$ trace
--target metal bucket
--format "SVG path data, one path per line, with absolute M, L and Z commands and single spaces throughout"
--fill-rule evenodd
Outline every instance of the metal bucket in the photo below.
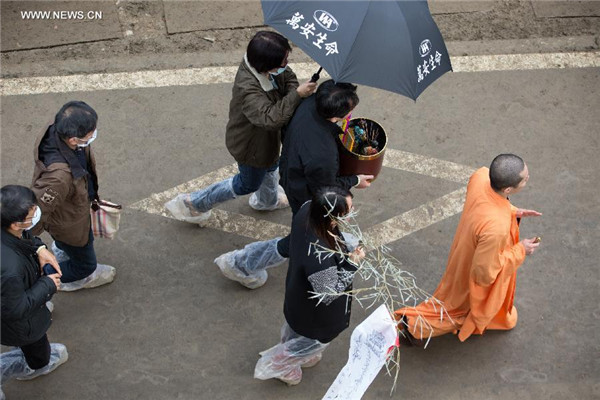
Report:
M 367 118 L 355 118 L 349 121 L 349 126 L 353 126 L 357 124 L 359 120 L 364 120 L 373 127 L 377 128 L 379 132 L 376 139 L 379 144 L 378 148 L 381 149 L 376 154 L 370 155 L 359 154 L 349 150 L 345 147 L 340 136 L 338 136 L 337 140 L 339 152 L 340 169 L 339 176 L 345 176 L 362 174 L 374 176 L 373 180 L 377 177 L 382 167 L 385 150 L 387 146 L 387 136 L 383 127 L 377 122 Z

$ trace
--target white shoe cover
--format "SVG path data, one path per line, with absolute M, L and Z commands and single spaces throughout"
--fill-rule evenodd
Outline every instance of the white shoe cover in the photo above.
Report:
M 254 209 L 260 211 L 270 211 L 289 207 L 289 202 L 283 188 L 280 186 L 278 186 L 277 202 L 275 205 L 269 206 L 259 202 L 257 192 L 253 192 L 249 199 L 249 206 Z
M 199 215 L 192 215 L 188 207 L 184 204 L 184 200 L 187 194 L 180 194 L 168 202 L 164 205 L 167 210 L 172 214 L 175 219 L 186 222 L 191 223 L 197 224 L 202 227 L 206 225 L 207 220 L 211 217 L 212 212 L 210 210 L 206 212 L 199 212 Z
M 255 289 L 264 285 L 268 278 L 268 274 L 266 270 L 262 270 L 249 276 L 234 266 L 235 253 L 241 250 L 236 250 L 221 255 L 214 260 L 214 261 L 219 267 L 224 276 L 230 279 L 238 282 L 249 289 Z
M 25 375 L 16 377 L 17 380 L 30 380 L 38 377 L 39 376 L 48 374 L 64 363 L 68 360 L 68 353 L 65 345 L 58 343 L 51 343 L 51 354 L 49 364 L 42 368 L 35 370 L 33 370 L 27 366 L 26 368 L 29 372 Z
M 101 264 L 97 264 L 97 268 L 92 274 L 85 278 L 77 281 L 66 283 L 61 283 L 61 284 L 58 290 L 66 292 L 92 288 L 107 284 L 113 281 L 116 274 L 116 269 L 112 266 Z

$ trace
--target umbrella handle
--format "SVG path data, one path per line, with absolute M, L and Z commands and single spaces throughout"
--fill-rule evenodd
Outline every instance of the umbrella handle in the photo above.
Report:
M 324 67 L 320 67 L 317 73 L 313 74 L 310 80 L 310 82 L 317 82 L 320 78 L 320 74 L 323 68 Z

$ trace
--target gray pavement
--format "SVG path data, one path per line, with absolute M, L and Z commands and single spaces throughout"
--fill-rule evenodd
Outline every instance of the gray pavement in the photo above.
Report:
M 434 339 L 427 350 L 402 349 L 402 369 L 394 399 L 600 399 L 599 294 L 600 225 L 599 179 L 600 68 L 582 68 L 520 71 L 448 73 L 429 88 L 416 103 L 398 95 L 360 86 L 361 102 L 356 113 L 377 120 L 388 129 L 391 149 L 475 168 L 487 165 L 498 152 L 513 152 L 524 156 L 532 175 L 527 188 L 512 199 L 515 205 L 540 210 L 544 217 L 523 221 L 522 236 L 542 235 L 541 250 L 526 260 L 519 273 L 515 303 L 520 315 L 516 328 L 509 332 L 490 332 L 461 343 L 452 335 Z M 301 385 L 292 388 L 276 381 L 257 381 L 252 376 L 258 352 L 275 345 L 283 319 L 282 308 L 286 265 L 271 271 L 267 285 L 252 292 L 223 277 L 212 260 L 221 253 L 244 246 L 253 239 L 219 229 L 202 229 L 126 206 L 117 239 L 96 241 L 99 260 L 117 267 L 116 281 L 106 287 L 56 295 L 50 339 L 68 345 L 70 360 L 53 373 L 29 382 L 9 382 L 2 387 L 8 399 L 321 399 L 346 361 L 351 328 L 329 346 L 320 365 L 306 371 Z M 39 131 L 65 101 L 80 98 L 99 111 L 99 138 L 95 143 L 102 195 L 127 206 L 233 163 L 223 143 L 231 88 L 230 83 L 203 85 L 1 97 L 0 184 L 30 184 L 32 169 L 32 145 Z M 257 29 L 238 23 L 235 28 L 174 34 L 168 33 L 167 8 L 173 5 L 162 2 L 116 2 L 121 32 L 119 39 L 7 52 L 6 34 L 18 34 L 19 28 L 8 31 L 4 22 L 6 2 L 2 1 L 2 78 L 237 64 L 249 37 Z M 450 55 L 598 50 L 597 2 L 562 2 L 557 9 L 527 2 L 445 2 L 446 12 L 434 16 L 451 41 Z M 370 189 L 354 192 L 361 227 L 368 228 L 462 188 L 464 184 L 387 166 Z M 422 289 L 433 291 L 441 277 L 459 216 L 455 215 L 390 243 L 392 254 L 414 272 Z M 230 213 L 284 225 L 290 222 L 289 209 L 264 214 L 252 210 L 244 197 L 218 207 Z M 381 372 L 363 399 L 390 399 L 391 379 Z M 368 314 L 354 306 L 351 329 Z M 300 52 L 293 52 L 293 62 L 307 60 Z M 216 10 L 217 2 L 207 2 L 207 11 Z
M 231 61 L 223 58 L 221 54 L 229 51 L 239 55 L 246 48 L 248 41 L 256 31 L 263 29 L 258 1 L 221 0 L 209 1 L 86 1 L 4 1 L 0 3 L 1 19 L 1 77 L 39 76 L 172 68 L 175 63 L 180 68 L 213 65 L 229 65 Z M 453 55 L 489 54 L 489 41 L 527 39 L 543 42 L 536 51 L 544 52 L 552 40 L 584 36 L 591 39 L 577 45 L 587 50 L 600 48 L 600 1 L 572 1 L 552 2 L 545 0 L 533 1 L 499 0 L 471 1 L 436 0 L 428 2 L 433 16 L 447 42 L 479 42 L 478 46 L 459 47 Z M 78 8 L 85 13 L 85 19 L 25 19 L 20 17 L 22 11 L 69 10 Z M 103 11 L 103 19 L 86 19 L 89 11 Z M 572 51 L 573 45 L 562 45 L 561 51 Z M 504 49 L 510 53 L 516 49 Z
M 427 350 L 402 349 L 402 370 L 395 398 L 416 399 L 498 399 L 561 398 L 585 399 L 600 395 L 598 380 L 598 332 L 600 316 L 598 305 L 598 226 L 600 214 L 596 190 L 598 186 L 598 69 L 573 69 L 449 74 L 437 82 L 415 103 L 396 95 L 362 87 L 358 114 L 369 116 L 388 127 L 391 148 L 474 167 L 487 165 L 495 154 L 508 150 L 522 155 L 530 165 L 531 177 L 528 188 L 513 200 L 516 205 L 538 209 L 545 216 L 522 224 L 523 236 L 543 235 L 542 249 L 526 261 L 519 274 L 516 304 L 520 314 L 518 327 L 507 333 L 492 332 L 461 343 L 453 336 L 436 339 Z M 212 229 L 204 229 L 127 208 L 117 240 L 96 242 L 100 261 L 117 266 L 118 274 L 114 284 L 93 290 L 57 295 L 51 339 L 68 345 L 70 361 L 50 375 L 30 382 L 10 382 L 3 387 L 8 398 L 81 399 L 192 399 L 320 399 L 346 361 L 350 330 L 346 331 L 329 347 L 320 366 L 307 371 L 301 386 L 290 388 L 276 381 L 261 382 L 251 378 L 258 353 L 276 343 L 281 322 L 285 266 L 271 272 L 267 286 L 253 292 L 223 278 L 212 261 L 217 255 L 248 243 L 250 239 Z M 222 142 L 231 84 L 204 86 L 4 97 L 2 107 L 2 183 L 29 183 L 31 172 L 31 146 L 39 128 L 61 104 L 72 98 L 86 100 L 100 112 L 99 139 L 94 145 L 98 157 L 102 196 L 128 204 L 232 163 Z M 355 205 L 362 211 L 358 222 L 365 228 L 461 187 L 456 183 L 386 168 L 370 190 L 356 192 Z M 457 215 L 390 244 L 393 252 L 417 277 L 421 287 L 433 291 L 441 274 L 458 219 Z M 244 199 L 237 199 L 221 208 L 283 224 L 290 223 L 288 209 L 264 215 L 251 210 Z M 392 381 L 381 373 L 363 398 L 387 399 Z M 356 306 L 352 320 L 353 327 L 367 315 Z

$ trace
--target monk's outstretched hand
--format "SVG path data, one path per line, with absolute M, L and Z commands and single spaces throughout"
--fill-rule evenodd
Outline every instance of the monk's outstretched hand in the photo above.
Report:
M 524 209 L 517 209 L 516 216 L 518 218 L 536 216 L 542 216 L 542 213 L 538 212 L 534 210 Z

